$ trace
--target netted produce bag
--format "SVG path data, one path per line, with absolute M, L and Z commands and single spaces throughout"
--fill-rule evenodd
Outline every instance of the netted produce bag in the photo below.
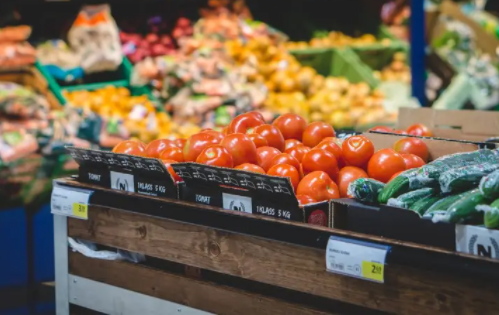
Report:
M 31 28 L 28 26 L 15 26 L 11 27 L 0 28 L 0 68 L 12 68 L 34 64 L 36 57 L 36 50 L 26 41 L 31 33 Z
M 123 57 L 119 35 L 119 31 L 115 21 L 111 15 L 109 5 L 92 5 L 90 6 L 84 6 L 79 13 L 68 34 L 68 38 L 70 45 L 75 52 L 81 56 L 81 65 L 86 73 L 91 73 L 116 70 L 122 62 Z
M 0 82 L 0 117 L 5 116 L 20 119 L 25 119 L 29 118 L 38 119 L 45 119 L 48 117 L 49 105 L 45 98 L 37 94 L 32 90 L 18 84 L 10 82 Z

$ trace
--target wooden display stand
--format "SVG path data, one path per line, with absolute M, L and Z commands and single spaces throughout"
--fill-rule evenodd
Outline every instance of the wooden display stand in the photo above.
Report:
M 68 314 L 70 303 L 107 314 L 170 314 L 175 313 L 202 314 L 206 312 L 220 314 L 374 314 L 390 313 L 404 314 L 497 314 L 499 310 L 499 261 L 345 231 L 289 222 L 173 200 L 139 195 L 83 184 L 70 179 L 61 179 L 56 182 L 63 186 L 92 190 L 87 220 L 54 216 L 56 253 L 57 314 Z M 391 246 L 385 269 L 384 283 L 377 283 L 332 273 L 326 271 L 325 248 L 330 235 Z M 146 263 L 137 264 L 88 258 L 78 253 L 68 253 L 67 236 L 93 242 L 97 244 L 146 254 Z

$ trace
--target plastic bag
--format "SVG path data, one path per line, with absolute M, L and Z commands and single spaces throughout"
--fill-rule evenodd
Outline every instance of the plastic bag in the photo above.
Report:
M 4 163 L 9 163 L 32 154 L 38 150 L 38 144 L 35 138 L 31 135 L 26 133 L 25 130 L 13 131 L 5 132 L 0 129 L 0 166 Z
M 68 40 L 73 50 L 80 55 L 82 62 L 82 67 L 87 73 L 116 70 L 122 62 L 123 57 L 118 28 L 110 13 L 110 9 L 109 5 L 96 5 L 94 6 L 84 6 L 72 26 L 68 34 Z
M 145 261 L 145 256 L 142 254 L 130 252 L 123 250 L 117 249 L 117 252 L 106 250 L 97 250 L 96 245 L 90 242 L 82 240 L 76 240 L 68 236 L 68 241 L 69 245 L 73 250 L 78 252 L 87 257 L 106 260 L 124 260 L 132 262 L 137 263 Z
M 20 26 L 16 26 L 6 27 L 0 29 L 0 42 L 17 42 L 26 41 L 29 37 L 31 34 L 31 26 L 21 25 Z

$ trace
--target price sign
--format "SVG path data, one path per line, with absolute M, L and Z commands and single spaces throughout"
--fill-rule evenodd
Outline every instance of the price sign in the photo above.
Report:
M 51 199 L 51 213 L 61 215 L 87 220 L 88 218 L 88 209 L 89 199 L 93 191 L 62 186 L 55 186 L 53 189 Z
M 384 276 L 386 256 L 391 247 L 387 246 L 353 240 L 341 237 L 331 236 L 328 242 L 326 253 L 326 265 L 329 272 L 337 273 L 380 283 L 384 283 Z
M 478 256 L 487 257 L 495 259 L 499 259 L 499 230 L 490 230 L 483 227 L 462 225 L 456 225 L 456 250 L 459 252 L 470 254 Z

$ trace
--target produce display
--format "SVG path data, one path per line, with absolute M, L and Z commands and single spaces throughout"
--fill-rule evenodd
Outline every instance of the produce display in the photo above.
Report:
M 407 63 L 407 57 L 405 53 L 398 53 L 394 54 L 392 62 L 387 66 L 380 71 L 374 71 L 374 77 L 382 81 L 399 81 L 410 85 L 411 79 L 411 75 L 410 68 Z
M 374 35 L 370 34 L 365 34 L 359 37 L 352 37 L 345 34 L 341 32 L 333 31 L 330 32 L 326 31 L 316 31 L 313 37 L 308 43 L 303 41 L 299 42 L 293 42 L 291 41 L 286 43 L 285 46 L 287 49 L 292 50 L 305 49 L 310 47 L 315 48 L 328 48 L 332 47 L 355 46 L 359 47 L 372 45 L 375 44 L 389 45 L 392 41 L 389 39 L 384 39 L 378 40 Z
M 294 112 L 313 121 L 325 121 L 338 128 L 352 127 L 358 125 L 367 125 L 379 121 L 391 122 L 394 118 L 386 112 L 383 106 L 384 95 L 378 91 L 372 91 L 366 83 L 353 84 L 344 78 L 325 77 L 317 73 L 313 68 L 301 66 L 297 59 L 281 47 L 275 47 L 269 39 L 260 38 L 249 41 L 246 45 L 239 41 L 227 43 L 229 53 L 236 61 L 248 70 L 248 80 L 253 80 L 257 82 L 264 82 L 269 92 L 268 98 L 265 102 L 265 108 L 280 114 L 290 112 Z
M 482 149 L 477 151 L 447 155 L 423 165 L 402 172 L 384 184 L 375 182 L 368 183 L 366 179 L 357 179 L 350 184 L 349 190 L 356 199 L 367 202 L 385 204 L 410 210 L 415 212 L 425 219 L 430 219 L 436 222 L 445 222 L 465 224 L 483 224 L 488 228 L 499 228 L 497 201 L 499 194 L 499 150 Z M 422 155 L 426 153 L 412 145 L 411 150 Z M 401 146 L 398 142 L 393 148 L 400 150 Z
M 334 129 L 329 124 L 322 122 L 308 122 L 299 115 L 290 113 L 279 116 L 270 124 L 266 123 L 260 112 L 252 111 L 235 117 L 223 131 L 206 129 L 183 140 L 164 139 L 152 141 L 147 145 L 138 141 L 123 141 L 113 148 L 113 152 L 156 158 L 167 160 L 169 164 L 176 162 L 194 162 L 208 165 L 245 170 L 269 175 L 289 178 L 299 200 L 314 202 L 325 201 L 342 197 L 346 198 L 356 196 L 364 200 L 376 200 L 372 196 L 377 196 L 380 189 L 397 173 L 424 165 L 428 155 L 426 145 L 419 138 L 404 138 L 395 144 L 393 149 L 385 149 L 375 152 L 373 143 L 363 135 L 352 136 L 342 140 L 338 138 Z M 371 194 L 365 194 L 365 188 L 373 190 Z M 357 186 L 349 184 L 361 179 Z
M 178 126 L 172 122 L 170 117 L 167 113 L 158 111 L 154 103 L 148 99 L 147 95 L 132 96 L 127 88 L 122 87 L 118 88 L 110 86 L 92 91 L 80 90 L 68 92 L 64 90 L 64 95 L 68 101 L 68 106 L 81 110 L 82 117 L 86 117 L 88 123 L 96 115 L 100 117 L 99 120 L 103 120 L 102 127 L 97 135 L 91 136 L 94 139 L 98 139 L 98 144 L 103 147 L 113 147 L 118 142 L 131 137 L 135 137 L 143 141 L 150 141 L 159 138 L 174 136 L 187 136 L 199 130 L 198 126 L 191 124 L 186 124 L 182 126 Z
M 153 17 L 148 22 L 148 30 L 147 35 L 131 32 L 120 31 L 120 38 L 123 48 L 123 52 L 130 60 L 134 64 L 148 57 L 155 57 L 174 54 L 176 53 L 177 46 L 176 42 L 193 35 L 193 28 L 190 21 L 184 17 L 179 18 L 170 34 L 168 31 L 168 24 L 160 17 Z M 128 27 L 131 29 L 136 29 L 136 27 Z M 121 27 L 127 28 L 128 25 L 125 25 Z
M 472 29 L 463 23 L 455 20 L 451 20 L 446 22 L 446 31 L 439 37 L 433 41 L 433 45 L 436 49 L 438 53 L 442 56 L 457 70 L 468 75 L 472 82 L 478 89 L 483 98 L 485 98 L 488 105 L 496 105 L 499 101 L 499 96 L 497 92 L 499 88 L 499 74 L 497 66 L 487 54 L 481 52 L 474 39 L 475 35 Z
M 178 49 L 176 54 L 168 56 L 160 56 L 152 59 L 148 58 L 136 64 L 131 83 L 135 85 L 152 85 L 159 91 L 162 99 L 173 113 L 174 121 L 181 123 L 194 113 L 198 114 L 197 123 L 204 128 L 222 127 L 238 114 L 248 110 L 258 109 L 267 111 L 266 120 L 271 119 L 273 115 L 293 112 L 312 121 L 325 121 L 339 128 L 367 125 L 380 121 L 392 122 L 395 116 L 386 112 L 383 105 L 384 97 L 379 91 L 371 90 L 366 83 L 351 83 L 344 78 L 326 77 L 319 75 L 315 69 L 301 65 L 296 58 L 286 50 L 286 36 L 262 22 L 248 22 L 223 7 L 202 12 L 202 18 L 194 24 L 192 36 L 183 37 L 181 41 L 177 41 Z M 403 56 L 397 55 L 394 65 L 382 73 L 387 79 L 394 78 L 404 80 L 405 67 L 399 70 L 397 62 L 403 61 Z M 156 36 L 149 34 L 150 39 L 156 41 Z

